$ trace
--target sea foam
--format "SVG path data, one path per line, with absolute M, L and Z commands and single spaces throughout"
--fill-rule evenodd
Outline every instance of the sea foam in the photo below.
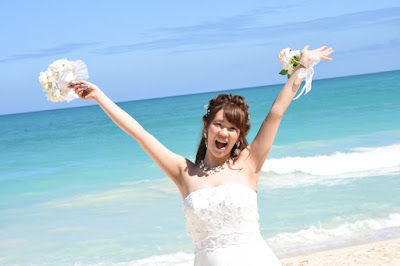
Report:
M 262 178 L 260 178 L 261 183 L 266 186 L 279 187 L 290 187 L 302 184 L 313 184 L 318 183 L 333 184 L 337 183 L 338 179 L 356 178 L 374 176 L 380 176 L 396 174 L 400 172 L 400 143 L 395 145 L 367 148 L 354 148 L 347 152 L 337 152 L 330 155 L 320 155 L 305 157 L 286 157 L 278 159 L 270 159 L 266 161 L 262 169 Z
M 352 222 L 346 222 L 336 227 L 330 228 L 325 228 L 320 225 L 319 227 L 313 226 L 307 229 L 292 233 L 280 233 L 270 238 L 266 239 L 267 244 L 278 254 L 283 255 L 295 255 L 305 252 L 334 248 L 367 242 L 376 241 L 389 238 L 400 237 L 400 213 L 392 213 L 388 217 L 379 219 L 368 219 Z

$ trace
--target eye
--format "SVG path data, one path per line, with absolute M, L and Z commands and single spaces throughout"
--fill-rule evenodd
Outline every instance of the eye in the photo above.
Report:
M 236 128 L 235 127 L 231 127 L 230 130 L 232 131 L 236 131 Z

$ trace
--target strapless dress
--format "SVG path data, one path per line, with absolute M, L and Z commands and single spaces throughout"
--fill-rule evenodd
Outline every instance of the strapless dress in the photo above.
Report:
M 279 261 L 275 255 L 267 245 L 261 236 L 258 223 L 259 217 L 257 202 L 257 193 L 248 186 L 240 184 L 228 184 L 220 186 L 205 188 L 190 193 L 183 201 L 183 212 L 188 233 L 194 245 L 195 253 L 194 266 L 252 266 L 281 265 Z

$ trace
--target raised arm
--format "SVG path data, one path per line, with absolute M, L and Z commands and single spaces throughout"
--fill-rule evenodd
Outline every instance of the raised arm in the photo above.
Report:
M 256 173 L 260 172 L 272 146 L 274 140 L 281 120 L 286 110 L 296 94 L 302 82 L 303 78 L 297 78 L 301 67 L 303 66 L 299 65 L 288 80 L 278 95 L 273 104 L 271 109 L 260 128 L 258 133 L 253 141 L 249 146 L 250 152 L 250 161 Z M 301 56 L 300 61 L 303 65 L 308 66 L 311 60 L 311 57 L 316 56 L 324 60 L 333 60 L 327 56 L 333 53 L 333 50 L 324 46 L 314 50 L 308 50 L 308 46 L 305 46 L 301 52 Z
M 74 87 L 75 91 L 82 100 L 95 100 L 105 112 L 121 129 L 134 138 L 143 149 L 161 169 L 164 172 L 173 180 L 176 185 L 180 188 L 180 179 L 179 179 L 181 171 L 186 163 L 186 159 L 185 158 L 170 151 L 164 146 L 154 137 L 149 133 L 132 117 L 119 107 L 112 101 L 94 84 L 84 81 L 78 81 Z M 81 85 L 85 85 L 89 87 L 86 89 L 81 88 Z

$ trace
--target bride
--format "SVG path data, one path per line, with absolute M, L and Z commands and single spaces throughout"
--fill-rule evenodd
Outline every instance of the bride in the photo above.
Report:
M 114 103 L 94 84 L 84 81 L 79 81 L 72 87 L 82 100 L 94 100 L 119 127 L 135 139 L 145 151 L 164 172 L 177 186 L 183 198 L 183 210 L 187 229 L 195 247 L 195 258 L 194 265 L 208 266 L 233 265 L 280 265 L 279 261 L 262 238 L 259 230 L 256 187 L 261 169 L 269 153 L 283 115 L 298 90 L 302 80 L 298 75 L 301 68 L 310 64 L 311 57 L 315 57 L 325 60 L 333 60 L 327 56 L 333 53 L 332 49 L 325 46 L 314 50 L 309 50 L 307 45 L 301 52 L 300 62 L 304 65 L 298 66 L 279 93 L 253 142 L 247 143 L 246 136 L 250 128 L 248 106 L 242 96 L 220 95 L 210 101 L 203 118 L 204 126 L 197 154 L 195 163 L 170 151 L 148 132 L 133 118 L 121 109 Z

